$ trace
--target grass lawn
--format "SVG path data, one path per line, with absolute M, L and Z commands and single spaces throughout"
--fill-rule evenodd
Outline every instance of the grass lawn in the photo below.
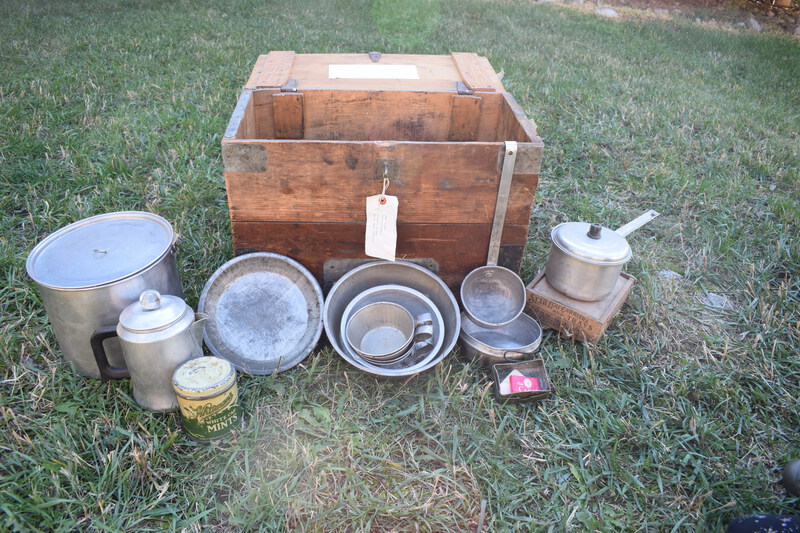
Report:
M 733 516 L 755 512 L 800 513 L 799 502 L 780 486 L 780 468 L 800 452 L 800 42 L 790 36 L 697 24 L 694 15 L 600 18 L 590 8 L 519 0 L 265 2 L 0 0 L 0 391 L 0 529 L 27 531 L 475 531 L 482 522 L 486 531 L 721 531 Z M 85 217 L 118 210 L 150 210 L 167 218 L 185 239 L 177 258 L 187 300 L 194 308 L 206 279 L 233 255 L 220 152 L 221 135 L 257 55 L 272 50 L 446 54 L 463 50 L 487 56 L 528 116 L 535 120 L 546 147 L 522 275 L 527 283 L 545 263 L 551 226 L 568 220 L 593 220 L 613 229 L 652 207 L 662 215 L 629 237 L 635 256 L 626 269 L 639 280 L 620 316 L 597 345 L 576 344 L 547 331 L 541 351 L 557 394 L 543 404 L 503 405 L 492 397 L 489 372 L 451 355 L 429 372 L 405 382 L 384 381 L 359 372 L 323 344 L 300 367 L 272 377 L 239 376 L 246 426 L 235 439 L 198 445 L 180 433 L 178 414 L 152 414 L 137 408 L 128 380 L 108 383 L 80 378 L 65 365 L 35 287 L 23 267 L 31 248 L 50 232 Z M 726 298 L 725 309 L 708 305 L 709 293 Z M 682 275 L 673 280 L 658 275 L 666 270 Z

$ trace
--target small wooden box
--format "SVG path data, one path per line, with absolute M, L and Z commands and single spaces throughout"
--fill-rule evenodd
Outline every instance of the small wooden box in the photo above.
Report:
M 584 342 L 596 342 L 605 332 L 609 324 L 618 313 L 625 302 L 635 282 L 635 278 L 629 274 L 621 273 L 611 294 L 603 300 L 592 302 L 579 301 L 568 297 L 552 288 L 548 283 L 542 270 L 527 287 L 527 306 L 539 320 L 543 326 L 559 331 L 563 336 Z
M 260 56 L 240 97 L 221 143 L 235 253 L 259 250 L 276 252 L 300 261 L 322 282 L 328 260 L 355 261 L 364 258 L 365 198 L 381 192 L 384 175 L 390 180 L 387 193 L 399 197 L 397 257 L 431 265 L 451 288 L 457 288 L 468 271 L 485 264 L 506 140 L 519 143 L 501 245 L 499 264 L 518 272 L 521 265 L 544 146 L 532 121 L 528 120 L 512 96 L 508 94 L 486 58 L 468 52 L 445 56 L 358 54 L 299 54 L 277 50 Z

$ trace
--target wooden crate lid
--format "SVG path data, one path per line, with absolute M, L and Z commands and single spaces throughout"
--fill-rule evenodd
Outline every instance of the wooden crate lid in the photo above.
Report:
M 314 89 L 393 90 L 460 92 L 466 91 L 481 92 L 505 92 L 503 85 L 487 59 L 474 53 L 454 53 L 450 55 L 368 54 L 297 54 L 292 51 L 273 51 L 259 57 L 244 89 L 257 89 L 278 88 L 294 83 L 297 90 Z

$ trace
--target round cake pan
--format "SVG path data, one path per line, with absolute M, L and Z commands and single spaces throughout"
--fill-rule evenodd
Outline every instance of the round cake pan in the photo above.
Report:
M 240 256 L 222 265 L 206 283 L 199 301 L 199 311 L 208 314 L 204 335 L 205 344 L 214 355 L 229 360 L 238 369 L 251 374 L 268 374 L 288 370 L 306 358 L 317 345 L 323 328 L 321 314 L 323 298 L 320 286 L 307 269 L 290 258 L 274 253 L 258 252 Z

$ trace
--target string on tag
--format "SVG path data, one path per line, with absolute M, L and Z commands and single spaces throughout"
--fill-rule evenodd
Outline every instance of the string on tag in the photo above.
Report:
M 387 201 L 385 195 L 389 185 L 388 172 L 388 163 L 384 162 L 383 182 L 381 195 L 379 201 L 380 205 L 385 205 Z

